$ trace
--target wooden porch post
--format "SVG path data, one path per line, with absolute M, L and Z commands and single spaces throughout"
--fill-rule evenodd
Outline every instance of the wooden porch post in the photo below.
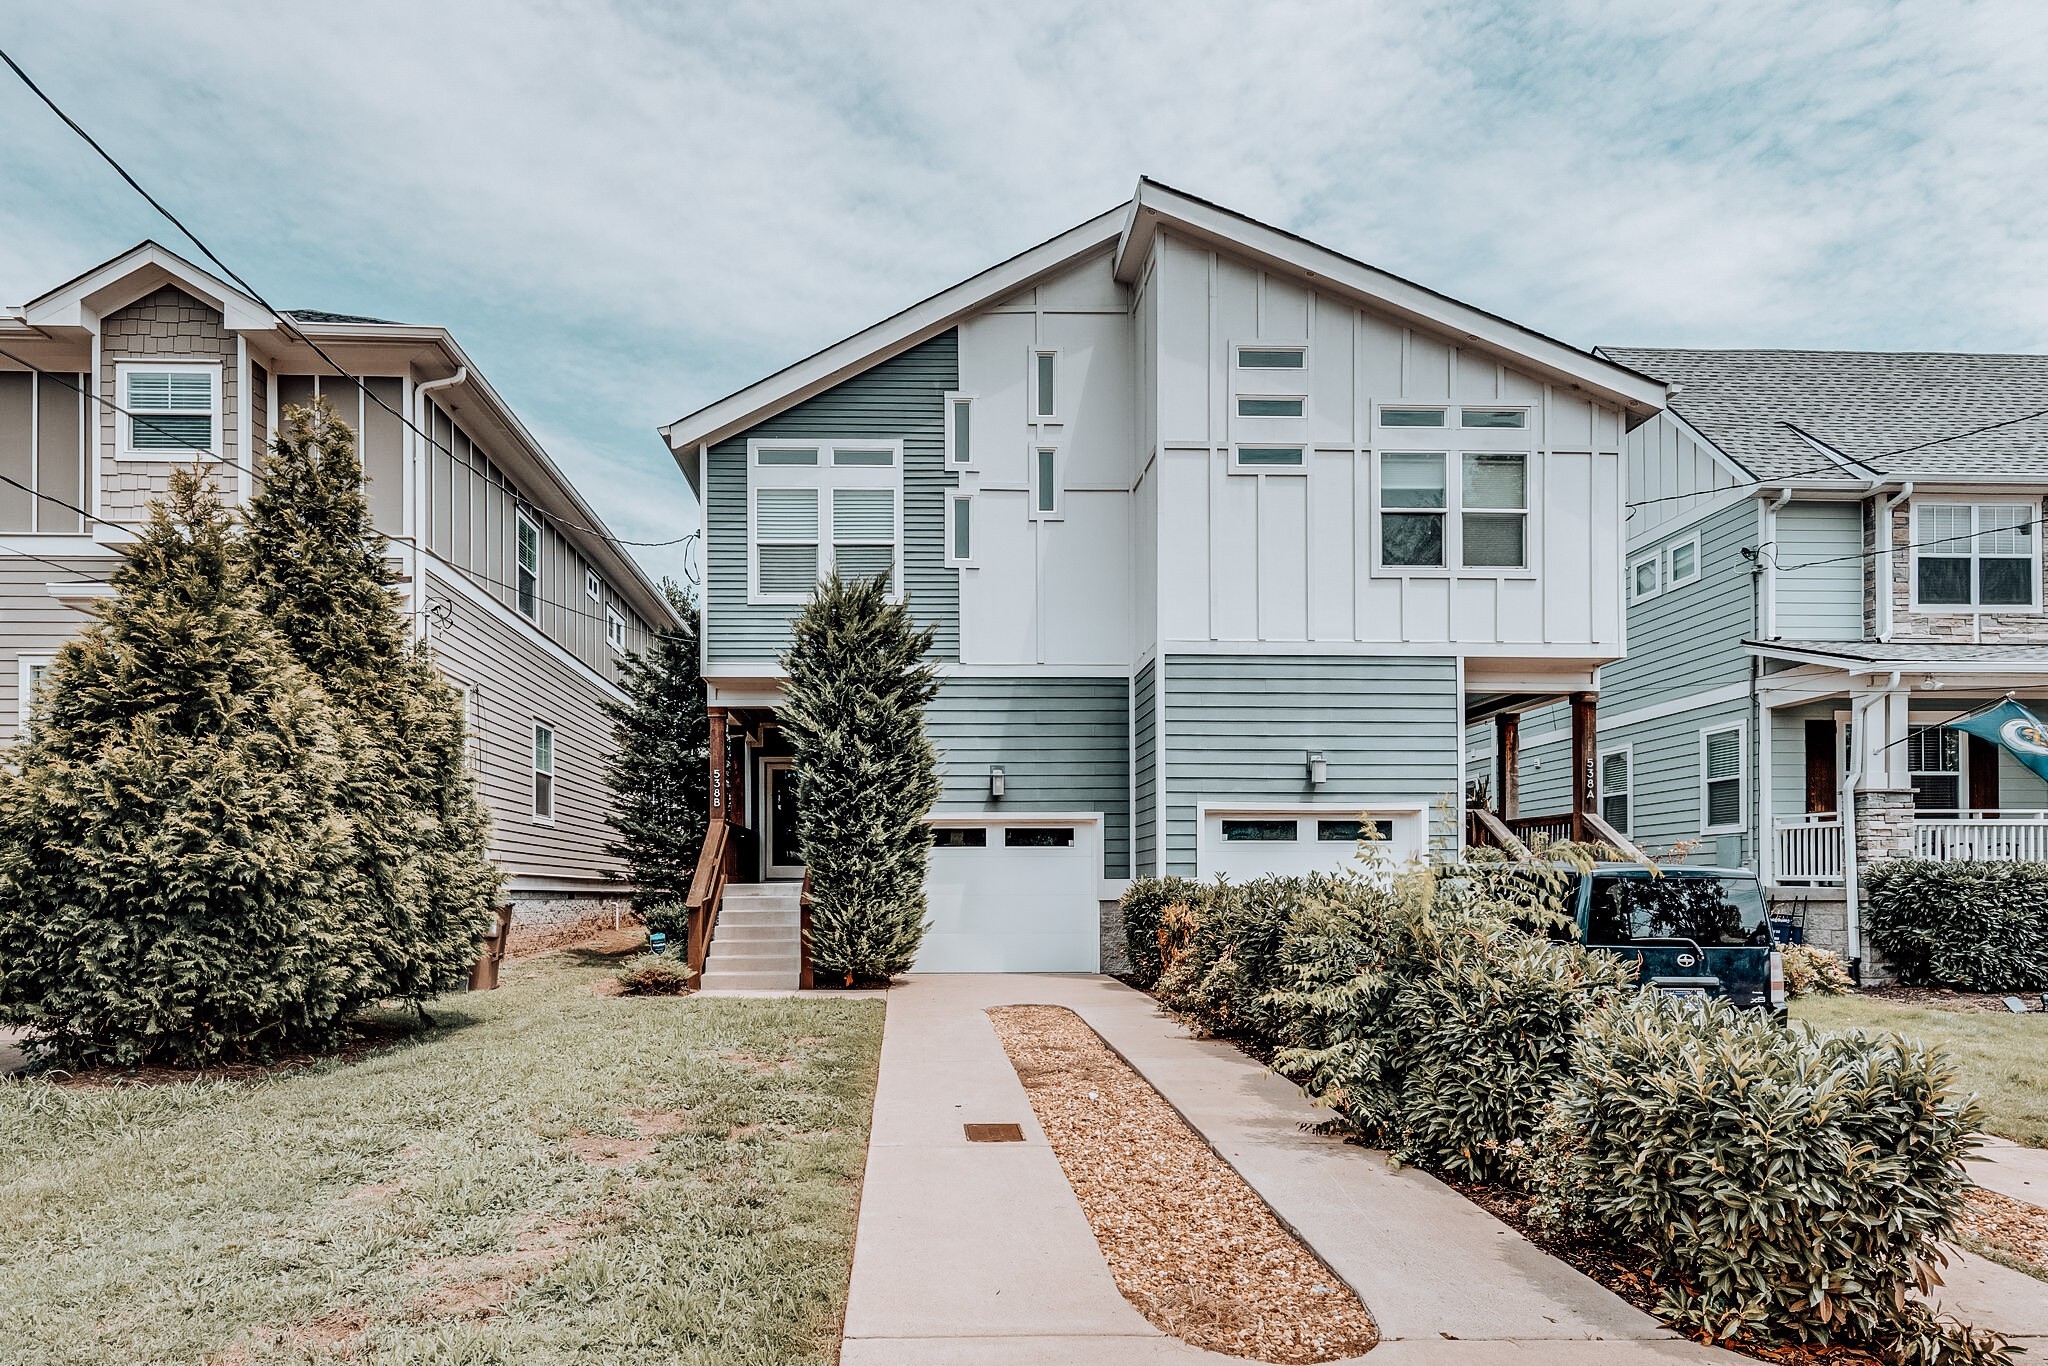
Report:
M 1496 715 L 1496 774 L 1497 812 L 1504 821 L 1512 821 L 1518 816 L 1519 794 L 1519 712 L 1503 712 Z
M 1584 841 L 1588 836 L 1585 820 L 1586 813 L 1597 810 L 1597 693 L 1579 692 L 1571 696 L 1572 743 L 1572 823 L 1574 840 Z
M 725 708 L 713 706 L 708 709 L 709 819 L 715 823 L 729 818 L 730 795 L 728 789 L 728 767 L 726 755 L 726 735 L 727 713 Z

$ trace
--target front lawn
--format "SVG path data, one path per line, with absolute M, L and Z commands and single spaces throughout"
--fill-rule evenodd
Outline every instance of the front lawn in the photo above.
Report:
M 2048 1014 L 2017 1015 L 1903 1006 L 1860 995 L 1808 996 L 1793 1002 L 1791 1015 L 1831 1031 L 1852 1028 L 1893 1032 L 1942 1047 L 1957 1059 L 1962 1086 L 1978 1093 L 1990 1116 L 1986 1127 L 1992 1133 L 2031 1146 L 2048 1147 Z
M 835 1359 L 881 1034 L 878 1001 L 621 998 L 593 994 L 617 962 L 574 951 L 507 965 L 504 989 L 439 1002 L 432 1027 L 383 1052 L 264 1080 L 82 1089 L 39 1082 L 0 1084 L 0 1288 L 6 1361 L 27 1363 L 502 1362 L 826 1363 Z

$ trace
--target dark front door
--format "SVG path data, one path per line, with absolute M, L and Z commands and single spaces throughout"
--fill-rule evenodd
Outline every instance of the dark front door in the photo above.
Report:
M 1837 762 L 1837 724 L 1833 719 L 1811 720 L 1805 722 L 1805 765 L 1806 811 L 1810 813 L 1831 812 L 1837 810 L 1839 782 Z
M 764 760 L 763 773 L 765 786 L 764 877 L 771 879 L 800 879 L 805 872 L 799 839 L 796 779 L 789 760 Z

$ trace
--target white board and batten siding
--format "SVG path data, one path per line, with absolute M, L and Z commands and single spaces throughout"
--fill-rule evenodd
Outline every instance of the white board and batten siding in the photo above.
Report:
M 1466 348 L 1207 247 L 1164 234 L 1144 286 L 1157 310 L 1158 520 L 1174 533 L 1160 536 L 1160 636 L 1167 642 L 1257 642 L 1373 645 L 1400 651 L 1615 656 L 1622 652 L 1621 531 L 1623 422 L 1619 411 L 1522 373 L 1493 355 Z M 1379 452 L 1439 450 L 1449 455 L 1454 499 L 1460 453 L 1523 450 L 1529 453 L 1526 567 L 1517 571 L 1378 568 L 1376 480 Z M 1305 413 L 1285 430 L 1252 430 L 1234 412 L 1235 348 L 1259 342 L 1307 346 L 1307 362 L 1296 380 L 1306 394 Z M 1232 468 L 1233 442 L 1306 447 L 1303 470 L 1242 472 Z M 1459 405 L 1527 409 L 1527 427 L 1517 431 L 1460 429 Z M 1445 429 L 1380 428 L 1380 404 L 1445 406 Z
M 1631 551 L 1647 539 L 1662 536 L 1746 496 L 1752 484 L 1741 472 L 1704 445 L 1685 424 L 1661 413 L 1628 434 L 1626 441 L 1627 495 L 1630 507 L 1626 525 Z

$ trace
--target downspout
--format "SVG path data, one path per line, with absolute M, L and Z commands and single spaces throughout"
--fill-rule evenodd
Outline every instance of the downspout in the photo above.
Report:
M 1915 482 L 1907 480 L 1896 495 L 1880 500 L 1876 532 L 1878 539 L 1878 582 L 1876 586 L 1876 608 L 1877 640 L 1888 643 L 1893 633 L 1894 597 L 1892 554 L 1893 539 L 1892 514 L 1898 505 L 1912 496 Z
M 1902 671 L 1893 670 L 1884 693 L 1852 706 L 1851 723 L 1852 752 L 1850 770 L 1844 777 L 1840 798 L 1845 904 L 1845 923 L 1852 976 L 1861 981 L 1862 943 L 1860 933 L 1860 906 L 1855 828 L 1855 790 L 1863 775 L 1863 757 L 1869 742 L 1867 713 L 1875 701 L 1886 700 L 1899 683 Z
M 415 485 L 418 495 L 415 500 L 412 534 L 412 577 L 415 639 L 424 641 L 427 635 L 423 550 L 429 527 L 425 495 L 431 483 L 431 428 L 427 420 L 427 395 L 462 383 L 467 377 L 467 365 L 459 365 L 455 373 L 443 379 L 416 383 L 413 388 L 415 414 L 413 441 L 417 454 Z

